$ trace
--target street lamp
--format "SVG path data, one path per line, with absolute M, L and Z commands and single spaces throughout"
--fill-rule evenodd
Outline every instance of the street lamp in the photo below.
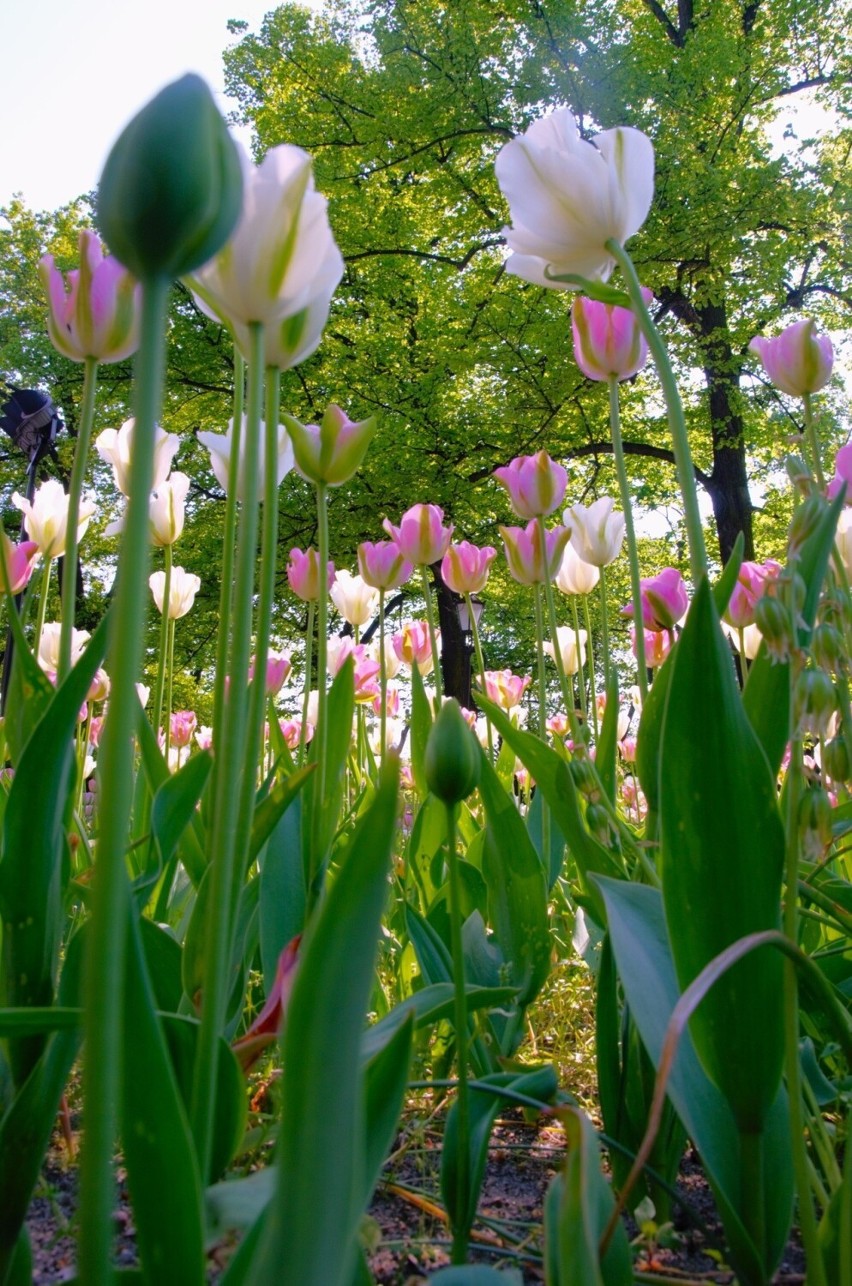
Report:
M 474 630 L 478 628 L 484 605 L 481 599 L 476 594 L 462 597 L 457 600 L 456 607 L 459 623 L 464 639 L 465 645 L 470 652 L 474 650 Z

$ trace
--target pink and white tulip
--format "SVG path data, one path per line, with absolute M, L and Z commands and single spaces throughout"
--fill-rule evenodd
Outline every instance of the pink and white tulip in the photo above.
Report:
M 32 540 L 14 543 L 0 530 L 0 573 L 3 579 L 0 591 L 5 590 L 14 595 L 24 589 L 30 580 L 39 551 L 38 543 Z
M 557 508 L 564 498 L 567 485 L 567 472 L 565 468 L 553 461 L 546 451 L 542 450 L 535 455 L 515 457 L 508 465 L 494 470 L 494 475 L 507 489 L 513 509 L 519 517 L 529 519 L 550 514 Z
M 416 665 L 421 674 L 428 674 L 433 669 L 433 660 L 428 623 L 424 620 L 411 620 L 404 623 L 401 631 L 392 636 L 392 643 L 397 656 L 401 661 L 410 666 Z
M 804 319 L 790 325 L 777 337 L 770 339 L 757 336 L 750 341 L 749 349 L 757 353 L 771 382 L 783 392 L 795 397 L 800 397 L 820 390 L 829 382 L 833 366 L 833 348 L 829 335 L 816 335 L 816 323 L 810 319 Z
M 80 363 L 89 358 L 108 363 L 124 360 L 137 349 L 139 341 L 140 288 L 133 277 L 114 257 L 105 255 L 100 240 L 93 231 L 84 228 L 79 235 L 80 267 L 64 275 L 56 268 L 53 255 L 44 255 L 40 261 L 39 269 L 48 300 L 48 333 L 55 348 L 67 358 Z
M 528 585 L 541 584 L 553 579 L 561 563 L 565 548 L 571 536 L 570 530 L 565 527 L 556 527 L 547 531 L 543 543 L 538 522 L 533 518 L 526 528 L 500 526 L 500 530 L 511 576 L 520 583 Z
M 198 432 L 197 439 L 209 452 L 211 467 L 219 484 L 227 493 L 234 434 L 234 422 L 230 419 L 227 434 L 218 434 L 207 431 Z M 278 425 L 276 437 L 276 480 L 278 486 L 294 465 L 294 453 L 288 432 L 284 425 Z M 243 417 L 242 428 L 239 441 L 239 459 L 237 485 L 237 498 L 243 500 L 245 485 L 244 465 L 247 418 Z M 261 421 L 260 430 L 258 464 L 258 477 L 261 481 L 265 477 L 266 457 L 266 435 L 265 424 Z
M 647 343 L 642 334 L 636 317 L 631 309 L 604 303 L 577 295 L 572 306 L 572 329 L 574 354 L 577 364 L 584 375 L 594 381 L 624 380 L 632 377 L 644 366 L 648 355 Z M 642 293 L 646 305 L 654 298 L 652 292 L 643 286 Z
M 319 425 L 304 425 L 293 417 L 285 414 L 284 419 L 291 438 L 297 471 L 308 481 L 322 486 L 339 486 L 354 476 L 361 464 L 377 427 L 375 418 L 371 417 L 361 422 L 353 422 L 339 406 L 331 404 L 325 412 Z
M 304 551 L 292 547 L 287 568 L 288 581 L 292 590 L 303 602 L 316 602 L 319 595 L 319 567 L 318 552 L 312 547 Z M 336 575 L 334 564 L 330 560 L 327 565 L 327 588 L 333 585 Z
M 378 592 L 359 575 L 354 575 L 347 570 L 341 570 L 336 573 L 335 581 L 330 590 L 330 596 L 341 617 L 354 627 L 360 627 L 367 624 L 372 619 L 378 599 Z
M 408 509 L 402 516 L 399 526 L 395 526 L 386 518 L 383 522 L 384 529 L 398 547 L 403 556 L 416 566 L 424 566 L 440 561 L 446 552 L 454 530 L 453 526 L 443 527 L 443 511 L 436 505 L 419 503 Z
M 13 493 L 12 499 L 15 506 L 25 514 L 24 524 L 28 536 L 37 546 L 42 557 L 51 559 L 63 555 L 66 546 L 69 499 L 60 482 L 50 478 L 37 488 L 32 502 L 17 492 Z M 82 498 L 79 508 L 77 530 L 78 541 L 82 538 L 95 511 L 95 502 L 90 498 Z
M 358 546 L 357 553 L 359 572 L 363 581 L 374 589 L 388 591 L 398 588 L 408 580 L 413 572 L 413 565 L 401 552 L 396 542 L 391 540 L 379 542 L 363 542 Z
M 682 618 L 686 612 L 689 603 L 686 587 L 680 572 L 673 568 L 665 568 L 656 576 L 640 580 L 643 621 L 646 630 L 658 631 L 665 630 L 671 631 Z M 631 603 L 622 608 L 622 615 L 633 617 L 633 604 Z
M 489 546 L 480 548 L 465 540 L 457 544 L 450 544 L 441 562 L 441 574 L 445 584 L 455 593 L 461 595 L 480 593 L 486 585 L 491 564 L 496 556 L 496 550 Z

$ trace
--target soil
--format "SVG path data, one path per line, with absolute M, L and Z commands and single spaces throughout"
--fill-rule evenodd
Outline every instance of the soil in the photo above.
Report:
M 510 1116 L 495 1127 L 470 1256 L 473 1262 L 510 1265 L 521 1271 L 524 1285 L 543 1282 L 540 1239 L 543 1197 L 563 1158 L 561 1129 L 552 1122 L 532 1126 Z M 363 1230 L 370 1268 L 377 1286 L 418 1286 L 449 1261 L 450 1236 L 440 1210 L 439 1181 L 440 1135 L 423 1131 L 401 1142 L 386 1169 Z M 675 1209 L 671 1245 L 657 1244 L 651 1236 L 639 1236 L 635 1225 L 628 1221 L 628 1231 L 635 1244 L 636 1270 L 644 1281 L 727 1286 L 735 1280 L 723 1260 L 721 1232 L 711 1195 L 694 1154 L 686 1153 L 677 1187 L 693 1214 L 685 1206 Z M 77 1169 L 58 1142 L 50 1155 L 28 1218 L 36 1285 L 69 1281 L 75 1272 L 74 1219 Z M 136 1263 L 135 1237 L 129 1199 L 119 1170 L 119 1203 L 115 1213 L 116 1262 L 124 1267 Z M 774 1281 L 779 1286 L 800 1286 L 804 1281 L 804 1258 L 794 1237 Z M 222 1246 L 210 1253 L 210 1283 L 219 1278 L 230 1248 Z

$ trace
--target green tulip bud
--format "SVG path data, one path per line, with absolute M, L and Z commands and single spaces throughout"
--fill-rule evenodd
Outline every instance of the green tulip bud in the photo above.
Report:
M 794 724 L 799 735 L 811 734 L 815 737 L 823 736 L 827 729 L 829 722 L 837 707 L 837 698 L 833 682 L 825 672 L 820 670 L 806 670 L 797 677 L 793 694 L 793 714 Z
M 447 805 L 455 805 L 471 794 L 479 782 L 481 767 L 481 749 L 471 729 L 464 719 L 458 702 L 453 699 L 444 703 L 430 731 L 425 750 L 425 776 L 430 792 Z
M 829 671 L 836 669 L 838 661 L 844 656 L 844 643 L 842 634 L 836 627 L 824 621 L 814 629 L 811 639 L 811 651 L 814 662 L 819 668 Z
M 790 612 L 778 598 L 765 593 L 758 600 L 755 606 L 755 622 L 763 637 L 770 655 L 774 661 L 783 661 L 788 659 L 796 643 Z
M 591 801 L 596 801 L 601 797 L 597 775 L 593 763 L 588 759 L 580 759 L 574 758 L 569 765 L 569 769 L 576 788 Z
M 848 747 L 845 737 L 841 734 L 826 742 L 823 748 L 822 759 L 822 766 L 833 783 L 846 783 L 852 775 L 852 767 Z
M 798 813 L 799 832 L 806 855 L 813 860 L 818 860 L 832 840 L 833 836 L 832 824 L 833 820 L 833 811 L 826 791 L 821 787 L 812 787 L 805 791 L 799 802 Z
M 797 555 L 805 541 L 816 529 L 827 509 L 827 503 L 821 495 L 811 494 L 796 509 L 789 525 L 788 532 L 789 551 L 791 557 Z
M 242 176 L 239 154 L 207 85 L 197 75 L 189 74 L 160 91 L 127 125 L 109 153 L 100 182 L 96 209 L 98 226 L 114 256 L 140 280 L 177 278 L 201 266 L 223 246 L 236 224 L 242 209 Z

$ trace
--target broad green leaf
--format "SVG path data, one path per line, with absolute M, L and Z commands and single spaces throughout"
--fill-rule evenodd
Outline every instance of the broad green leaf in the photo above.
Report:
M 609 673 L 606 691 L 606 704 L 595 759 L 595 765 L 604 791 L 611 802 L 615 802 L 617 750 L 617 734 L 619 710 L 618 675 L 614 666 Z
M 182 954 L 180 945 L 170 931 L 143 917 L 138 921 L 144 955 L 157 1010 L 167 1012 L 177 1012 L 183 993 L 181 968 Z
M 410 734 L 410 750 L 412 771 L 417 789 L 421 799 L 428 794 L 425 776 L 425 749 L 432 723 L 432 713 L 419 669 L 415 664 L 411 669 L 412 704 Z
M 562 872 L 565 860 L 565 839 L 559 826 L 550 828 L 550 855 L 543 855 L 543 829 L 542 824 L 545 805 L 544 795 L 541 791 L 535 790 L 527 814 L 526 824 L 528 832 L 537 852 L 543 856 L 548 880 L 548 890 L 552 889 Z
M 267 795 L 257 803 L 254 813 L 248 859 L 248 866 L 257 858 L 263 846 L 270 838 L 283 817 L 315 770 L 315 765 L 311 764 L 289 774 L 286 778 L 276 781 Z
M 243 1141 L 247 1114 L 245 1078 L 230 1045 L 223 1037 L 217 1044 L 218 1068 L 210 1167 L 211 1173 L 218 1175 L 224 1171 Z M 193 1018 L 172 1013 L 160 1015 L 175 1078 L 187 1116 L 190 1110 L 193 1077 L 199 1028 L 199 1023 Z
M 201 1181 L 186 1112 L 178 1088 L 146 968 L 136 917 L 128 896 L 129 918 L 124 996 L 122 1102 L 122 1137 L 144 1281 L 152 1286 L 203 1284 L 206 1280 L 203 1241 L 203 1217 Z
M 765 1264 L 742 1223 L 745 1204 L 754 1200 L 753 1192 L 742 1192 L 739 1164 L 739 1137 L 736 1124 L 724 1097 L 705 1074 L 687 1029 L 682 1036 L 668 1085 L 668 1094 L 700 1156 L 717 1202 L 737 1271 L 748 1286 L 762 1285 L 779 1260 L 785 1246 L 792 1216 L 793 1184 L 786 1094 L 782 1087 L 768 1117 L 765 1135 L 764 1198 L 766 1217 L 766 1247 Z M 669 1019 L 680 994 L 669 944 L 660 891 L 625 881 L 598 880 L 607 908 L 609 929 L 621 983 L 632 1014 L 653 1065 L 658 1066 Z
M 0 1282 L 3 1282 L 17 1246 L 19 1238 L 55 1123 L 59 1102 L 81 1044 L 82 1028 L 77 1024 L 56 1031 L 47 1041 L 43 1053 L 0 1121 Z M 74 1011 L 79 1004 L 85 931 L 74 934 L 68 944 L 58 992 L 59 1004 L 63 1012 Z
M 742 564 L 744 548 L 744 537 L 741 531 L 737 537 L 734 546 L 719 578 L 713 586 L 713 596 L 717 611 L 720 617 L 724 615 L 737 582 Z
M 266 1286 L 272 1280 L 299 1282 L 301 1286 L 343 1286 L 353 1265 L 366 1171 L 364 1107 L 360 1046 L 370 993 L 396 823 L 398 770 L 396 758 L 388 757 L 372 807 L 357 826 L 344 861 L 309 930 L 290 1001 L 283 1039 L 282 1118 L 277 1158 L 279 1179 L 258 1249 L 247 1278 L 255 1286 Z
M 262 854 L 259 884 L 259 927 L 261 959 L 267 995 L 273 986 L 279 956 L 284 947 L 303 930 L 306 910 L 306 892 L 300 842 L 302 811 L 302 800 L 296 797 L 279 817 L 269 836 Z
M 587 895 L 598 924 L 605 924 L 603 904 L 595 886 L 589 879 L 590 874 L 602 874 L 617 877 L 623 876 L 622 869 L 609 852 L 589 834 L 583 819 L 577 791 L 565 760 L 558 753 L 535 736 L 517 729 L 498 707 L 482 698 L 480 702 L 497 730 L 528 769 L 550 808 L 553 819 L 562 832 L 577 869 L 583 893 Z
M 464 1266 L 453 1266 L 441 1269 L 430 1276 L 429 1281 L 444 1286 L 523 1286 L 523 1278 L 518 1270 L 511 1268 L 500 1270 L 486 1265 L 468 1265 Z
M 599 1244 L 614 1205 L 611 1189 L 602 1172 L 597 1136 L 589 1121 L 579 1109 L 565 1108 L 561 1114 L 566 1137 L 566 1158 L 563 1170 L 551 1184 L 545 1200 L 544 1219 L 545 1271 L 549 1286 L 630 1286 L 633 1281 L 632 1259 L 625 1229 L 620 1220 L 604 1257 L 600 1259 Z
M 696 592 L 677 649 L 666 708 L 660 754 L 662 882 L 667 924 L 679 981 L 684 989 L 713 958 L 746 934 L 780 927 L 780 901 L 785 842 L 774 777 L 743 707 L 727 642 L 722 631 L 707 581 Z M 690 1028 L 697 1050 L 710 1076 L 725 1094 L 743 1130 L 759 1131 L 777 1095 L 783 1059 L 782 956 L 766 947 L 745 957 L 721 977 L 691 1017 Z
M 13 657 L 9 678 L 9 687 L 5 698 L 3 732 L 10 761 L 16 766 L 32 731 L 37 725 L 54 696 L 55 689 L 30 649 L 23 631 L 22 619 L 11 595 L 0 593 L 0 604 L 5 600 L 9 630 L 12 636 Z
M 406 857 L 407 866 L 420 893 L 422 910 L 424 914 L 432 903 L 437 892 L 437 888 L 431 877 L 431 866 L 436 854 L 440 853 L 446 838 L 446 810 L 444 805 L 432 795 L 427 793 L 416 814 L 409 839 Z
M 324 792 L 321 801 L 316 798 L 316 777 L 303 802 L 303 850 L 308 888 L 316 884 L 318 893 L 323 873 L 326 869 L 333 838 L 339 824 L 346 767 L 352 742 L 352 727 L 355 704 L 354 697 L 354 663 L 349 657 L 335 678 L 328 693 L 327 718 L 327 735 L 323 776 Z M 311 744 L 311 763 L 315 764 L 320 740 L 315 737 Z M 320 815 L 318 822 L 314 826 L 314 811 L 318 807 Z
M 499 1094 L 501 1089 L 509 1089 L 544 1102 L 552 1101 L 558 1089 L 556 1072 L 551 1064 L 522 1072 L 502 1071 L 480 1078 L 492 1088 L 491 1092 L 470 1086 L 469 1099 L 468 1182 L 466 1188 L 461 1187 L 459 1164 L 458 1100 L 451 1107 L 445 1123 L 441 1154 L 441 1194 L 453 1228 L 468 1234 L 475 1218 L 487 1160 L 489 1143 L 495 1119 L 507 1100 Z
M 362 1040 L 362 1057 L 370 1058 L 384 1047 L 411 1013 L 416 1031 L 440 1021 L 452 1018 L 454 1009 L 454 988 L 450 981 L 426 986 L 415 992 L 397 1005 L 379 1022 L 367 1029 Z M 465 987 L 468 1013 L 481 1009 L 509 1005 L 517 995 L 516 989 L 509 987 L 483 987 L 469 984 Z
M 547 881 L 544 868 L 512 799 L 508 797 L 489 762 L 483 754 L 480 793 L 484 805 L 487 825 L 483 865 L 489 900 L 489 919 L 512 974 L 507 979 L 519 988 L 518 1004 L 528 1005 L 539 992 L 550 971 L 551 943 L 547 899 Z
M 66 811 L 76 780 L 74 736 L 80 709 L 103 657 L 109 618 L 104 618 L 75 667 L 55 694 L 41 720 L 31 734 L 19 762 L 9 792 L 3 824 L 3 855 L 0 861 L 0 915 L 3 927 L 0 978 L 0 1004 L 10 1007 L 45 1006 L 52 1002 L 61 939 L 64 928 L 62 865 L 67 852 Z M 22 1084 L 36 1062 L 45 1042 L 39 1036 L 10 1041 L 7 1054 L 17 1086 Z
M 82 1024 L 83 1013 L 81 1009 L 56 1006 L 47 1006 L 27 1009 L 0 1009 L 0 1039 L 24 1035 L 37 1034 L 45 1035 L 53 1032 L 74 1029 Z
M 365 1095 L 365 1163 L 362 1192 L 359 1197 L 361 1208 L 365 1209 L 369 1203 L 388 1153 L 395 1138 L 408 1082 L 414 1026 L 414 1014 L 409 1014 L 387 1042 L 367 1062 L 363 1070 Z
M 196 808 L 209 776 L 213 760 L 210 751 L 201 751 L 190 756 L 177 773 L 169 775 L 155 792 L 151 810 L 151 828 L 167 883 L 170 887 L 174 877 L 173 856 L 176 857 L 180 840 L 196 813 Z M 199 884 L 206 865 L 198 860 L 193 846 L 186 846 L 185 851 L 187 871 L 195 886 Z
M 137 733 L 142 771 L 152 798 L 169 782 L 171 776 L 160 749 L 154 732 L 140 704 L 137 722 Z M 180 855 L 194 886 L 198 887 L 208 863 L 208 859 L 203 840 L 205 829 L 198 813 L 194 811 L 180 838 Z

